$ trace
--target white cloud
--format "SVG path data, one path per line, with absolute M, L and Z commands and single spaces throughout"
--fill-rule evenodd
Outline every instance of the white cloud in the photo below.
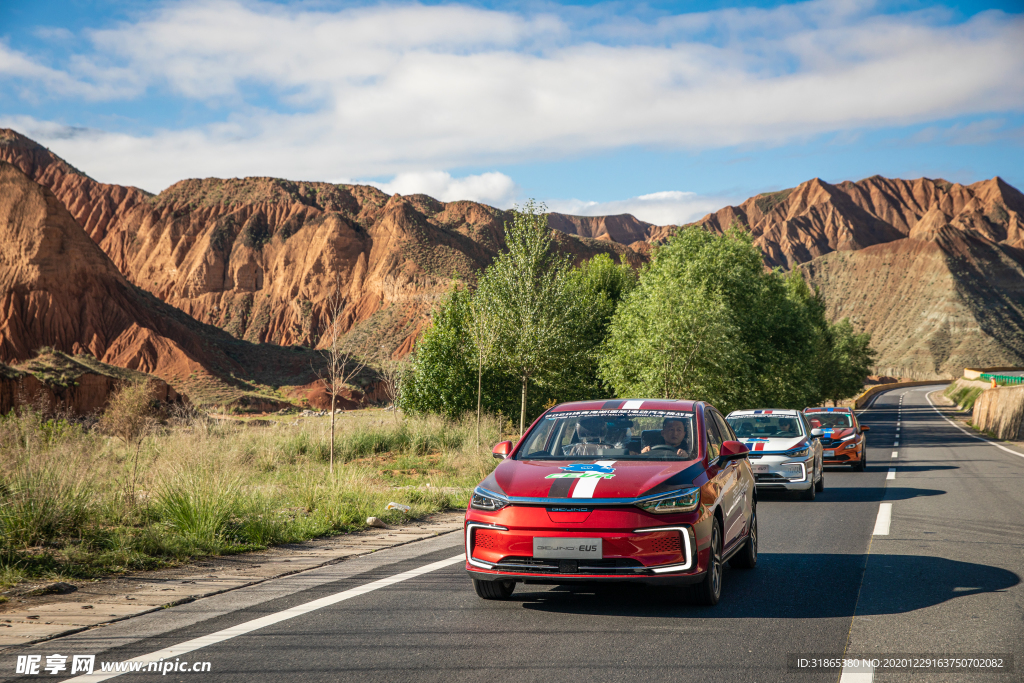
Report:
M 388 183 L 369 182 L 390 194 L 425 194 L 445 202 L 468 200 L 487 204 L 502 208 L 508 208 L 516 201 L 516 183 L 508 176 L 499 172 L 491 172 L 454 179 L 449 173 L 441 171 L 399 173 Z
M 535 15 L 455 5 L 387 4 L 327 12 L 263 2 L 168 2 L 133 23 L 85 32 L 91 49 L 56 67 L 0 44 L 0 78 L 20 80 L 25 97 L 117 102 L 128 99 L 144 102 L 153 93 L 227 112 L 219 122 L 133 135 L 97 130 L 62 132 L 46 122 L 24 119 L 25 131 L 100 179 L 158 190 L 185 176 L 277 175 L 301 179 L 392 176 L 416 168 L 439 169 L 541 161 L 629 146 L 697 150 L 737 145 L 775 145 L 827 132 L 926 123 L 982 113 L 1024 111 L 1024 18 L 988 11 L 957 25 L 935 11 L 878 16 L 869 2 L 810 2 L 769 9 L 737 8 L 643 20 L 611 13 L 609 6 Z M 466 190 L 502 194 L 494 178 Z
M 639 196 L 627 199 L 602 202 L 571 200 L 548 200 L 547 204 L 550 210 L 574 215 L 591 216 L 630 214 L 641 220 L 657 225 L 679 225 L 692 222 L 711 212 L 716 211 L 726 205 L 738 203 L 735 199 L 700 195 L 691 192 L 675 191 L 664 191 Z

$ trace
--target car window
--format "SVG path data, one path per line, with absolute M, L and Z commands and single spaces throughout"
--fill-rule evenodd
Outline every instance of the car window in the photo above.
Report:
M 812 427 L 817 427 L 825 429 L 845 428 L 849 428 L 853 427 L 853 418 L 850 413 L 842 412 L 837 412 L 813 411 L 805 414 Z
M 736 437 L 732 430 L 721 414 L 715 411 L 713 413 L 716 424 L 723 441 L 730 440 L 736 440 Z
M 516 457 L 522 459 L 592 460 L 596 459 L 677 460 L 692 460 L 697 454 L 694 413 L 682 411 L 648 410 L 594 410 L 590 411 L 555 412 L 547 413 L 527 436 L 523 447 L 519 448 Z
M 761 437 L 770 438 L 776 437 L 781 438 L 792 438 L 803 436 L 806 432 L 802 431 L 803 422 L 798 416 L 790 415 L 739 415 L 730 417 L 726 420 L 733 429 L 737 436 L 741 438 Z
M 708 454 L 709 460 L 713 461 L 719 457 L 722 440 L 719 434 L 710 410 L 706 410 L 704 415 L 706 420 L 704 420 L 707 434 L 708 448 Z

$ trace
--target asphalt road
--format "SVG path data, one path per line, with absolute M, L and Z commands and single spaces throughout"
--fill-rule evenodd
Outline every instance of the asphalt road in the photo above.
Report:
M 136 658 L 210 662 L 210 672 L 162 674 L 165 681 L 517 681 L 840 681 L 1023 680 L 1023 674 L 899 674 L 880 667 L 872 672 L 797 672 L 787 667 L 789 655 L 1013 653 L 1020 672 L 1024 663 L 1024 458 L 971 438 L 942 420 L 925 401 L 926 388 L 883 393 L 862 419 L 870 426 L 867 472 L 827 469 L 825 490 L 814 503 L 767 493 L 760 498 L 761 555 L 755 571 L 726 569 L 721 603 L 713 609 L 680 605 L 658 589 L 628 586 L 591 588 L 518 586 L 511 602 L 478 600 L 461 566 L 461 535 L 453 534 L 236 591 L 0 656 L 0 677 L 14 674 L 16 655 L 95 654 L 100 662 Z M 875 535 L 881 505 L 892 505 L 888 535 Z M 119 683 L 153 680 L 155 672 L 119 675 Z M 218 633 L 188 646 L 191 652 L 154 653 Z M 24 680 L 63 680 L 46 672 Z

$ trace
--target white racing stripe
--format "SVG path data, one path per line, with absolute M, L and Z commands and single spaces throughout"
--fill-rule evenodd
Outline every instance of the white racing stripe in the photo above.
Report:
M 896 476 L 896 469 L 894 468 L 889 468 L 887 475 L 886 480 L 895 480 Z
M 604 478 L 594 477 L 589 478 L 582 478 L 578 479 L 571 496 L 573 498 L 592 498 L 597 485 Z M 596 461 L 595 465 L 610 466 L 617 461 Z
M 892 512 L 892 503 L 881 503 L 875 525 L 872 535 L 889 535 Z
M 465 561 L 465 554 L 460 554 L 453 557 L 426 565 L 312 601 L 272 614 L 154 652 L 146 654 L 127 661 L 134 662 L 149 662 L 176 657 L 264 628 L 355 597 Z M 93 672 L 95 673 L 72 678 L 67 681 L 95 682 L 117 677 L 127 672 Z
M 986 442 L 995 447 L 1006 452 L 1020 457 L 1024 457 L 1024 453 L 1019 452 L 1006 447 L 992 441 L 986 438 L 972 434 L 954 422 L 943 415 L 930 399 L 930 394 L 925 394 L 926 399 L 938 415 L 947 422 L 968 436 L 981 441 Z

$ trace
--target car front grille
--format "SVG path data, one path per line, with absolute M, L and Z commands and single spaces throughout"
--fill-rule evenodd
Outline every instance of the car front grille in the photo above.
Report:
M 577 567 L 573 574 L 614 575 L 625 575 L 646 574 L 647 571 L 639 561 L 625 558 L 615 558 L 613 559 L 583 559 L 576 561 Z M 497 570 L 517 573 L 560 574 L 560 565 L 565 561 L 528 557 L 513 557 L 505 557 L 493 567 Z
M 788 483 L 789 479 L 783 475 L 776 473 L 762 473 L 758 474 L 755 474 L 755 483 Z

